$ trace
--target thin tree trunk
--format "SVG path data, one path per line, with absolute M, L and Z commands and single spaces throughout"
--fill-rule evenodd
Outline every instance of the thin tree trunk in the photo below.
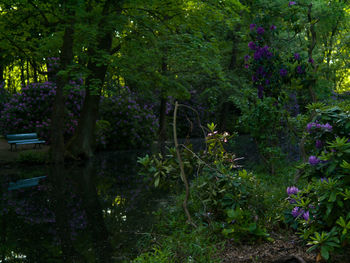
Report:
M 33 64 L 33 74 L 34 82 L 37 83 L 38 83 L 38 78 L 37 69 L 35 64 Z
M 22 87 L 25 87 L 26 86 L 25 82 L 24 67 L 24 63 L 22 59 L 21 58 L 20 63 L 21 77 L 21 81 Z
M 30 62 L 26 61 L 26 71 L 27 85 L 29 85 L 30 81 L 29 67 L 29 63 Z

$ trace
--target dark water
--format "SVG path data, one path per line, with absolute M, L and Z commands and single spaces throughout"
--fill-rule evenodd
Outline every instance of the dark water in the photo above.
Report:
M 0 210 L 0 262 L 129 262 L 137 253 L 138 244 L 147 237 L 152 225 L 153 219 L 152 212 L 158 208 L 159 199 L 136 172 L 136 158 L 144 154 L 139 152 L 120 152 L 98 154 L 92 161 L 79 165 L 60 167 L 25 167 L 21 168 L 9 167 L 0 168 L 1 195 Z M 41 176 L 47 176 L 40 180 L 38 185 L 8 191 L 10 182 Z

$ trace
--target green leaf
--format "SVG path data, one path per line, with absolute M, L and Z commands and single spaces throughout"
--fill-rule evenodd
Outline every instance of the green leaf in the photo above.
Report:
M 326 246 L 322 246 L 321 249 L 321 256 L 326 260 L 330 259 L 329 258 L 329 254 L 328 247 Z
M 330 202 L 334 202 L 336 199 L 336 193 L 334 192 L 332 192 L 328 201 Z
M 159 186 L 160 179 L 159 175 L 155 180 L 154 184 L 156 188 Z

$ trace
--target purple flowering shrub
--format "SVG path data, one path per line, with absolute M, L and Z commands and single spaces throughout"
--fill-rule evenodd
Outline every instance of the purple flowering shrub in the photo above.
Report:
M 308 250 L 318 249 L 321 256 L 327 260 L 329 257 L 329 253 L 337 249 L 342 250 L 350 240 L 350 185 L 346 183 L 342 180 L 323 177 L 319 179 L 314 178 L 303 190 L 292 186 L 287 188 L 288 199 L 291 207 L 289 212 L 287 212 L 287 221 L 297 228 L 302 238 L 308 242 L 308 245 L 314 245 Z M 331 243 L 327 242 L 323 243 L 318 237 L 322 235 L 333 242 Z M 347 162 L 347 174 L 350 175 L 350 164 Z
M 158 120 L 153 112 L 153 108 L 151 105 L 139 103 L 137 95 L 131 91 L 128 87 L 124 87 L 119 95 L 115 95 L 110 97 L 101 97 L 100 112 L 100 123 L 102 119 L 110 125 L 104 125 L 104 129 L 108 132 L 104 132 L 103 137 L 97 138 L 99 145 L 103 147 L 106 145 L 110 148 L 123 149 L 150 147 L 152 141 L 155 137 L 158 129 Z
M 258 96 L 261 100 L 264 96 L 277 97 L 280 91 L 280 86 L 281 78 L 288 74 L 287 70 L 278 66 L 282 63 L 278 55 L 272 47 L 266 44 L 269 35 L 273 35 L 276 29 L 276 25 L 271 25 L 269 31 L 265 30 L 262 26 L 258 26 L 254 24 L 250 24 L 250 33 L 252 41 L 248 43 L 248 47 L 253 54 L 245 56 L 245 68 L 250 69 L 252 75 L 252 79 L 253 85 L 257 90 Z
M 51 118 L 56 90 L 55 84 L 50 82 L 43 83 L 34 83 L 22 88 L 21 92 L 12 95 L 8 102 L 4 104 L 4 108 L 1 112 L 0 121 L 0 128 L 4 134 L 18 133 L 37 132 L 39 136 L 47 140 L 50 138 L 50 130 Z M 77 83 L 71 80 L 71 87 L 65 94 L 66 115 L 65 118 L 65 129 L 64 133 L 65 137 L 70 137 L 73 133 L 78 123 L 77 119 L 79 116 L 83 98 L 83 94 Z
M 312 121 L 307 124 L 305 129 L 308 137 L 310 155 L 307 163 L 303 165 L 306 175 L 310 180 L 309 184 L 303 189 L 298 189 L 295 187 L 288 187 L 287 190 L 288 197 L 291 207 L 289 214 L 289 221 L 298 227 L 303 238 L 308 241 L 318 241 L 319 236 L 323 236 L 333 240 L 333 245 L 329 245 L 324 244 L 317 246 L 312 246 L 311 249 L 321 249 L 321 255 L 324 259 L 328 259 L 329 253 L 336 249 L 345 245 L 350 239 L 350 162 L 350 117 L 349 112 L 344 111 L 339 107 L 335 107 L 331 106 L 320 109 L 313 109 L 316 114 Z
M 344 160 L 350 160 L 350 116 L 349 112 L 343 110 L 342 108 L 335 106 L 325 107 L 325 106 L 320 109 L 313 109 L 316 114 L 315 115 L 311 122 L 306 125 L 305 131 L 307 135 L 307 149 L 310 154 L 308 159 L 309 169 L 309 177 L 316 177 L 320 178 L 325 176 L 343 180 L 346 179 L 341 176 L 344 172 L 341 166 Z

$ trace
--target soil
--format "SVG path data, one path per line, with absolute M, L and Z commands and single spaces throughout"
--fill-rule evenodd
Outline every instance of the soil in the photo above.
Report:
M 270 235 L 275 241 L 248 245 L 238 245 L 231 240 L 227 242 L 223 251 L 219 257 L 223 263 L 316 263 L 316 252 L 307 252 L 308 246 L 303 245 L 299 237 L 293 234 L 286 234 L 280 235 L 275 233 Z M 333 255 L 331 263 L 350 263 L 350 251 L 343 251 L 343 255 Z M 317 261 L 321 263 L 326 261 Z
M 315 253 L 306 253 L 307 248 L 298 243 L 300 239 L 297 236 L 293 235 L 288 236 L 288 237 L 275 234 L 273 238 L 274 241 L 248 245 L 238 245 L 231 241 L 227 243 L 223 252 L 224 257 L 223 258 L 224 263 L 271 263 L 283 263 L 281 262 L 296 263 L 315 262 L 316 257 Z
M 17 161 L 21 153 L 31 151 L 43 152 L 48 151 L 49 147 L 48 145 L 41 145 L 39 149 L 39 147 L 34 148 L 34 144 L 22 145 L 17 146 L 17 150 L 10 151 L 11 147 L 10 146 L 4 138 L 0 138 L 0 165 L 10 164 Z

